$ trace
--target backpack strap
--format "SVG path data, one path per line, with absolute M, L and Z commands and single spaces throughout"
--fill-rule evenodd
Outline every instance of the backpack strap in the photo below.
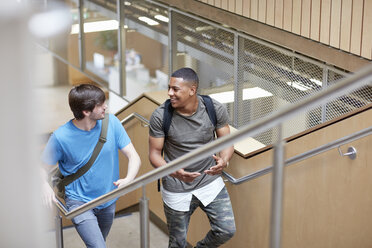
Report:
M 172 119 L 174 110 L 172 106 L 171 105 L 170 99 L 167 99 L 164 104 L 164 109 L 162 127 L 165 137 L 163 138 L 167 138 L 169 129 L 171 124 Z M 157 181 L 157 189 L 159 193 L 161 189 L 161 182 L 159 178 Z M 164 150 L 162 150 L 162 155 L 164 154 Z
M 106 141 L 107 133 L 109 118 L 109 114 L 105 114 L 105 116 L 103 120 L 102 121 L 102 126 L 100 136 L 98 141 L 91 156 L 89 160 L 85 165 L 80 168 L 73 174 L 63 177 L 62 182 L 63 186 L 66 186 L 83 175 L 84 174 L 90 169 L 97 157 Z
M 164 104 L 164 108 L 163 121 L 162 126 L 165 136 L 166 138 L 168 134 L 168 133 L 171 123 L 173 115 L 174 110 L 172 106 L 171 105 L 170 99 L 167 99 L 165 103 Z
M 211 121 L 215 128 L 217 125 L 217 119 L 216 112 L 214 107 L 213 102 L 210 96 L 206 95 L 199 95 L 203 98 L 207 111 L 208 115 Z

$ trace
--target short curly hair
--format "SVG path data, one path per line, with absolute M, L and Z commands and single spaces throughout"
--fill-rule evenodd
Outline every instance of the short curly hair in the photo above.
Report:
M 199 79 L 196 72 L 193 69 L 186 67 L 182 68 L 181 68 L 172 73 L 171 77 L 180 78 L 181 78 L 185 81 L 191 83 L 195 83 L 197 86 L 198 88 L 199 83 Z

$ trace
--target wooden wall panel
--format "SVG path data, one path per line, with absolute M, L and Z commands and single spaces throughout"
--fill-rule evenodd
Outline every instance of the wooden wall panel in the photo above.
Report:
M 259 0 L 251 0 L 251 13 L 250 15 L 251 19 L 258 20 L 258 4 Z
M 283 5 L 283 29 L 287 31 L 291 31 L 292 29 L 292 12 L 293 14 L 292 7 L 292 0 L 284 0 Z
M 321 4 L 321 0 L 312 0 L 311 5 L 311 13 L 310 34 L 310 38 L 314 40 L 319 41 L 320 37 L 320 22 Z
M 258 3 L 258 20 L 261 22 L 266 23 L 266 0 L 260 0 Z
M 294 0 L 293 2 L 292 9 L 293 7 L 292 24 L 292 32 L 299 35 L 301 34 L 301 20 L 302 4 L 302 0 L 297 0 L 299 1 Z
M 341 25 L 340 32 L 341 30 L 340 39 L 340 49 L 347 51 L 350 51 L 350 44 L 351 32 L 352 12 L 352 0 L 343 0 L 342 3 L 341 21 Z
M 330 33 L 330 45 L 334 47 L 339 48 L 340 44 L 340 38 L 341 18 L 341 14 L 342 0 L 332 0 L 331 10 L 331 14 Z
M 310 29 L 311 19 L 310 21 L 311 13 L 311 0 L 302 0 L 302 4 L 301 25 L 301 36 L 308 38 L 310 37 Z
M 362 34 L 363 16 L 363 12 L 364 0 L 353 0 L 352 15 L 351 31 L 350 52 L 359 55 L 361 54 L 361 44 Z
M 372 8 L 372 1 L 370 0 L 365 0 L 364 4 L 363 27 L 362 45 L 361 54 L 364 58 L 372 59 L 372 16 L 371 12 Z
M 266 24 L 274 26 L 275 22 L 275 0 L 266 0 Z
M 330 34 L 331 6 L 331 0 L 322 0 L 321 5 L 321 16 L 320 35 L 320 42 L 324 43 L 325 44 L 329 44 L 330 40 Z
M 235 12 L 235 1 L 233 0 L 229 0 L 229 5 L 228 10 L 232 12 Z
M 372 15 L 369 13 L 372 8 L 372 0 L 197 0 L 205 2 L 216 7 L 224 9 L 234 13 L 293 33 L 330 46 L 368 59 L 372 59 Z
M 283 27 L 283 12 L 284 4 L 283 0 L 275 0 L 275 27 L 282 29 Z
M 235 0 L 235 6 L 236 14 L 238 14 L 242 15 L 243 14 L 242 10 L 243 12 L 243 0 Z
M 228 4 L 229 0 L 221 0 L 221 8 L 222 8 L 227 10 L 228 8 Z
M 251 6 L 251 0 L 243 0 L 242 3 L 243 12 L 243 16 L 250 18 Z

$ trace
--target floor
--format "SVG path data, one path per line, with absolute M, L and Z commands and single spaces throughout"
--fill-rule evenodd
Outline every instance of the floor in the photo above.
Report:
M 140 247 L 140 235 L 139 216 L 139 212 L 134 212 L 129 214 L 123 215 L 115 218 L 112 228 L 106 241 L 107 245 L 107 248 L 133 248 Z M 168 237 L 165 233 L 152 223 L 150 223 L 150 237 L 149 241 L 150 245 L 150 248 L 162 248 L 167 247 L 168 243 Z M 70 227 L 64 229 L 63 233 L 64 237 L 64 248 L 85 248 L 84 244 L 74 228 Z

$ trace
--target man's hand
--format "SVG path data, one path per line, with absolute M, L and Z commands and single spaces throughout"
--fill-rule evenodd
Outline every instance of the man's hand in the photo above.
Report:
M 123 178 L 125 179 L 120 179 L 115 182 L 113 182 L 114 185 L 118 187 L 122 187 L 128 184 L 132 181 L 134 181 L 127 178 Z
M 227 161 L 226 163 L 221 157 L 216 157 L 218 156 L 213 155 L 214 160 L 215 158 L 216 164 L 216 165 L 211 167 L 209 170 L 206 170 L 204 171 L 206 174 L 213 175 L 221 174 L 223 170 L 227 165 Z
M 182 181 L 187 182 L 191 182 L 196 178 L 201 175 L 200 173 L 196 172 L 187 172 L 183 169 L 181 169 L 169 175 L 176 178 Z
M 53 190 L 47 182 L 43 182 L 42 189 L 42 204 L 47 207 L 52 208 L 55 202 L 57 202 L 57 200 L 55 194 Z

